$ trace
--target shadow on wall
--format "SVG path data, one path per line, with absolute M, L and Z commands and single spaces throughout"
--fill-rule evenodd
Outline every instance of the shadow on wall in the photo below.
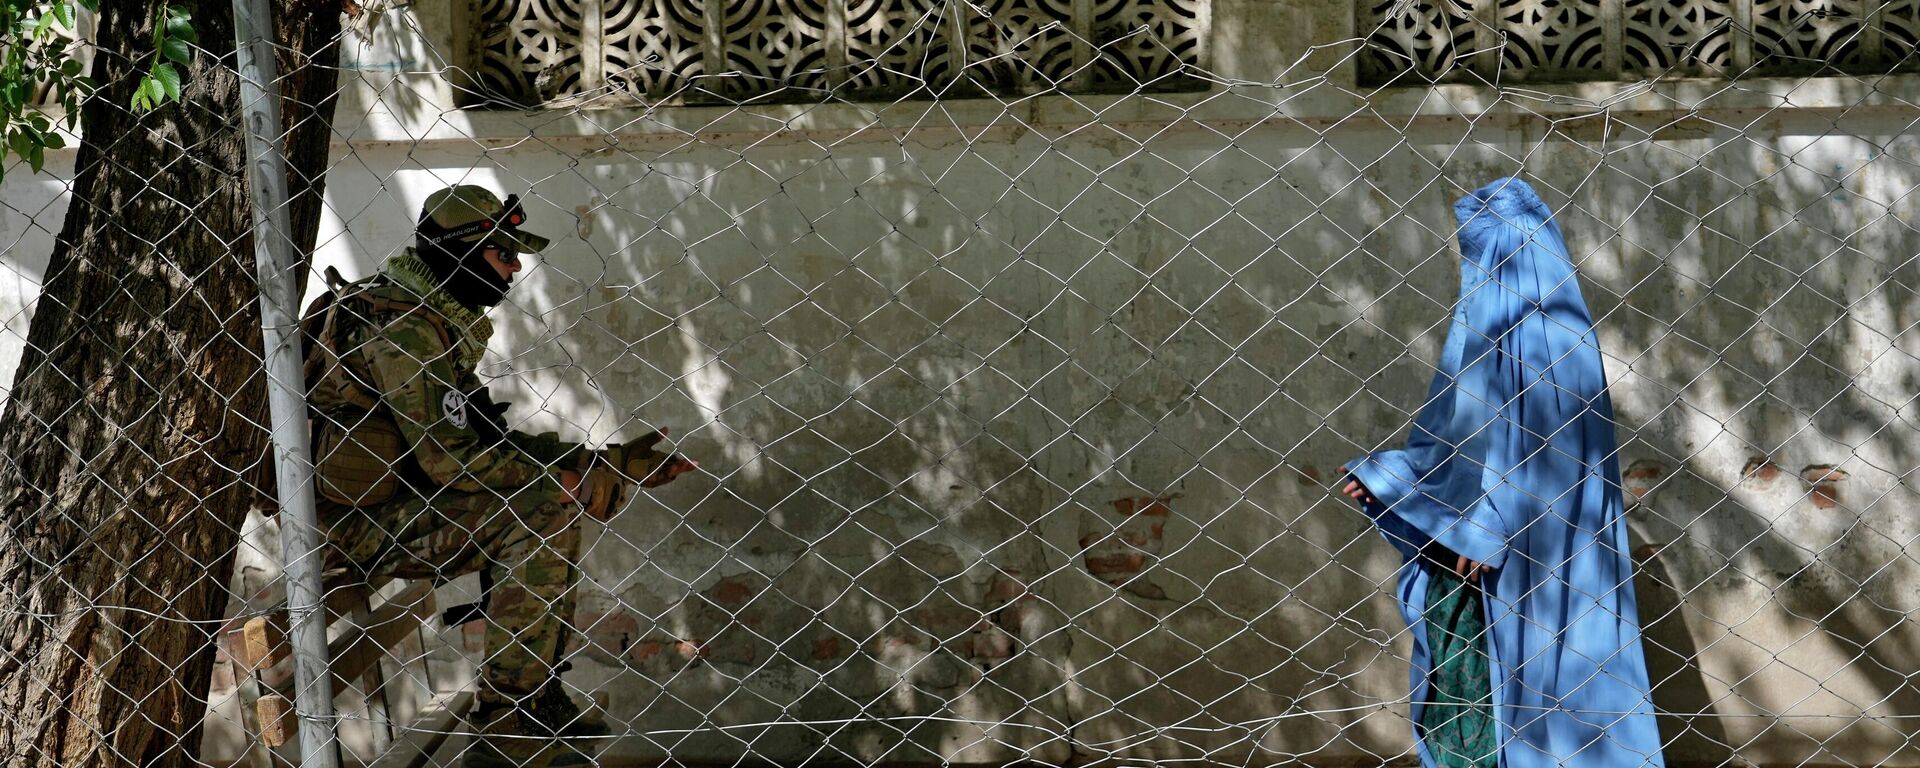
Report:
M 1693 166 L 1662 173 L 1659 152 L 1619 153 L 1566 192 L 1571 202 L 1563 226 L 1611 237 L 1586 239 L 1588 295 L 1611 353 L 1626 456 L 1640 461 L 1628 474 L 1628 492 L 1643 498 L 1634 518 L 1649 643 L 1662 708 L 1673 713 L 1714 713 L 1722 719 L 1676 716 L 1666 723 L 1681 756 L 1705 760 L 1734 751 L 1771 760 L 1916 762 L 1912 726 L 1896 716 L 1920 710 L 1920 697 L 1899 671 L 1920 640 L 1911 626 L 1914 525 L 1900 510 L 1912 502 L 1903 477 L 1916 458 L 1910 418 L 1915 350 L 1900 334 L 1914 310 L 1910 258 L 1915 232 L 1894 208 L 1915 183 L 1914 170 L 1886 155 L 1911 139 L 1866 125 L 1837 127 L 1786 113 L 1751 132 L 1668 137 L 1652 146 L 1697 158 Z M 1564 172 L 1594 159 L 1571 150 L 1540 166 L 1543 173 Z M 1697 651 L 1697 664 L 1677 663 Z
M 1916 185 L 1914 169 L 1890 159 L 1901 125 L 1778 117 L 1766 135 L 1529 135 L 1488 124 L 1407 132 L 1356 116 L 1328 130 L 1274 122 L 1230 133 L 1204 121 L 1205 104 L 1150 137 L 1088 128 L 1064 137 L 1010 109 L 972 140 L 890 113 L 871 116 L 889 142 L 716 144 L 702 138 L 573 154 L 539 142 L 495 152 L 454 145 L 359 150 L 366 167 L 424 166 L 394 177 L 334 171 L 334 195 L 397 188 L 409 214 L 429 187 L 485 174 L 504 190 L 522 189 L 557 245 L 520 279 L 484 369 L 523 426 L 599 443 L 669 426 L 708 472 L 639 499 L 588 543 L 572 685 L 610 693 L 620 757 L 990 763 L 1168 759 L 1349 761 L 1409 758 L 1405 637 L 1390 596 L 1396 556 L 1330 488 L 1344 459 L 1400 438 L 1425 389 L 1457 284 L 1451 200 L 1491 177 L 1524 172 L 1560 211 L 1610 358 L 1655 693 L 1675 761 L 1912 763 L 1916 694 L 1903 671 L 1917 655 L 1910 519 L 1903 471 L 1917 462 L 1906 413 L 1919 369 L 1903 330 L 1920 317 L 1912 270 L 1913 232 L 1888 210 Z M 361 209 L 334 247 L 369 267 L 402 220 L 392 210 Z
M 787 759 L 1003 761 L 1252 755 L 1317 760 L 1406 752 L 1404 638 L 1388 597 L 1394 559 L 1347 506 L 1323 493 L 1342 459 L 1399 436 L 1425 385 L 1455 284 L 1449 203 L 1470 185 L 1524 170 L 1562 210 L 1612 365 L 1630 488 L 1647 640 L 1672 758 L 1908 761 L 1914 693 L 1897 670 L 1913 649 L 1907 522 L 1893 514 L 1914 449 L 1900 428 L 1914 359 L 1893 334 L 1914 311 L 1903 261 L 1857 267 L 1912 240 L 1904 222 L 1871 212 L 1913 185 L 1908 168 L 1880 159 L 1837 175 L 1796 164 L 1868 145 L 1823 126 L 1781 125 L 1770 143 L 1728 134 L 1632 143 L 1591 167 L 1599 146 L 1568 135 L 1537 144 L 1484 127 L 1410 146 L 1385 126 L 1356 124 L 1321 143 L 1283 128 L 1231 137 L 1176 123 L 1146 151 L 1122 135 L 1053 142 L 758 147 L 743 153 L 702 143 L 560 166 L 554 158 L 501 158 L 559 206 L 579 198 L 577 234 L 528 280 L 503 328 L 519 403 L 610 403 L 611 439 L 676 425 L 712 473 L 636 503 L 591 546 L 582 686 L 606 689 L 634 732 L 620 753 L 726 760 L 745 751 Z M 526 418 L 561 421 L 568 404 Z

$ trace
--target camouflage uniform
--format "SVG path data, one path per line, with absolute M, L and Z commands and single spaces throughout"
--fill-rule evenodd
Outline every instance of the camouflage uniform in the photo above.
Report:
M 377 392 L 382 407 L 371 413 L 323 412 L 322 416 L 347 425 L 359 419 L 391 417 L 411 452 L 398 468 L 402 489 L 395 498 L 374 506 L 358 508 L 323 499 L 320 512 L 329 529 L 334 565 L 392 577 L 442 579 L 490 569 L 493 585 L 488 604 L 486 679 L 498 691 L 532 694 L 550 677 L 563 648 L 564 618 L 571 615 L 580 537 L 575 506 L 568 501 L 559 481 L 559 470 L 574 467 L 577 447 L 552 437 L 510 433 L 495 438 L 480 422 L 493 417 L 470 402 L 483 387 L 471 367 L 456 363 L 457 339 L 451 345 L 427 313 L 435 309 L 384 274 L 362 286 L 368 294 L 421 307 L 408 312 L 358 312 L 336 332 L 341 365 Z M 439 321 L 450 335 L 464 331 L 456 322 Z M 358 304 L 345 297 L 343 311 Z M 327 399 L 315 392 L 316 406 Z
M 329 294 L 330 305 L 308 312 L 310 403 L 314 410 L 316 460 L 321 466 L 319 516 L 329 535 L 329 565 L 360 575 L 441 581 L 477 571 L 490 577 L 480 708 L 524 719 L 484 733 L 534 733 L 524 721 L 545 695 L 566 696 L 552 684 L 562 672 L 581 542 L 579 510 L 562 487 L 561 472 L 579 467 L 584 449 L 549 434 L 536 436 L 507 431 L 474 371 L 492 328 L 483 312 L 457 303 L 435 280 L 425 262 L 412 248 L 390 259 L 378 275 Z M 328 460 L 385 434 L 389 457 L 378 462 L 380 492 L 370 497 L 343 493 L 327 480 Z M 508 739 L 487 748 L 495 763 L 538 765 L 550 760 L 539 743 Z M 487 235 L 507 235 L 512 248 L 539 250 L 547 242 L 529 234 L 495 230 Z M 498 216 L 499 200 L 480 189 L 480 210 L 489 218 Z M 429 211 L 448 198 L 480 188 L 458 186 L 429 199 Z

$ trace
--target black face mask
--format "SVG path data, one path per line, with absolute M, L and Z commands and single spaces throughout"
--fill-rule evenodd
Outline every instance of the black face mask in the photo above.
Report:
M 455 247 L 469 248 L 464 254 L 457 254 L 443 247 L 429 243 L 425 237 L 418 237 L 416 243 L 416 248 L 442 288 L 459 303 L 469 309 L 477 310 L 497 305 L 510 287 L 510 279 L 499 274 L 484 256 L 485 249 L 478 244 L 452 243 Z

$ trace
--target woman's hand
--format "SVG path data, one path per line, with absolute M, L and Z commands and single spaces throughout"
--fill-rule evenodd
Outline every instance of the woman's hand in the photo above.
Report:
M 1481 562 L 1471 560 L 1463 556 L 1458 556 L 1454 568 L 1454 572 L 1470 583 L 1479 583 L 1481 573 L 1493 570 Z M 1339 471 L 1349 479 L 1343 489 L 1344 493 L 1356 501 L 1365 504 L 1378 501 L 1360 481 L 1349 474 L 1347 467 L 1343 466 Z
M 1482 571 L 1491 571 L 1492 569 L 1479 562 L 1470 560 L 1464 556 L 1458 556 L 1454 569 L 1456 574 L 1471 583 L 1478 584 Z
M 1375 503 L 1376 499 L 1360 481 L 1348 474 L 1348 468 L 1343 465 L 1340 469 L 1341 474 L 1349 479 L 1343 490 L 1345 494 L 1362 504 Z

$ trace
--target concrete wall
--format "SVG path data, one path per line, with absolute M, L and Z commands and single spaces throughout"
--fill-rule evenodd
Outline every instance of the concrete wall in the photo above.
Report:
M 1341 11 L 1303 23 L 1272 2 L 1216 2 L 1215 68 L 1255 84 L 1149 99 L 1072 98 L 719 110 L 672 108 L 525 115 L 453 111 L 443 78 L 445 3 L 417 3 L 348 57 L 363 83 L 341 100 L 328 218 L 315 261 L 359 277 L 407 241 L 411 216 L 432 188 L 465 180 L 528 196 L 534 230 L 556 237 L 493 317 L 501 328 L 484 369 L 528 428 L 608 441 L 668 425 L 709 472 L 637 500 L 611 525 L 589 531 L 579 622 L 590 641 L 567 681 L 609 697 L 623 759 L 1001 763 L 1127 760 L 1366 763 L 1407 757 L 1407 638 L 1391 599 L 1395 554 L 1330 487 L 1344 459 L 1400 439 L 1430 375 L 1456 282 L 1450 203 L 1496 175 L 1525 174 L 1559 210 L 1605 345 L 1620 425 L 1647 647 L 1673 761 L 1919 765 L 1920 695 L 1907 680 L 1920 647 L 1911 472 L 1920 276 L 1908 194 L 1917 186 L 1912 79 L 1673 83 L 1638 90 L 1600 84 L 1511 94 L 1465 87 L 1356 93 L 1340 60 L 1352 24 Z M 59 206 L 32 202 L 45 184 L 8 177 L 6 232 L 57 227 Z M 0 316 L 29 301 L 46 237 L 30 233 L 0 257 L 20 275 Z

